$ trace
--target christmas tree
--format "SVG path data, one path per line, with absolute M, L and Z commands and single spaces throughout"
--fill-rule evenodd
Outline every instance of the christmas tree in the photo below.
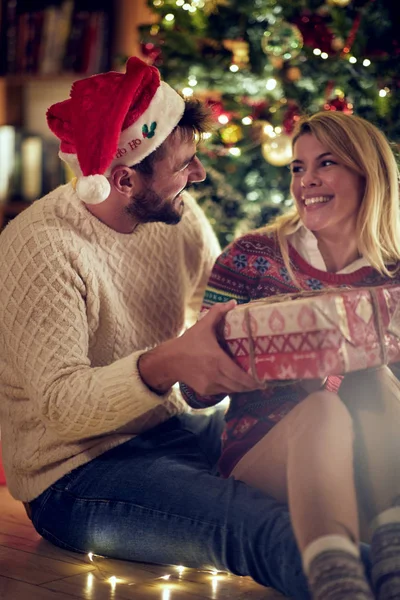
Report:
M 157 23 L 141 28 L 141 48 L 146 60 L 159 68 L 165 80 L 186 96 L 200 97 L 212 106 L 216 124 L 216 131 L 201 147 L 199 154 L 208 172 L 207 180 L 195 188 L 194 193 L 208 216 L 224 246 L 237 235 L 263 224 L 290 205 L 288 164 L 291 159 L 291 133 L 300 115 L 325 110 L 336 110 L 359 115 L 371 121 L 385 132 L 396 150 L 400 139 L 400 46 L 398 35 L 400 20 L 400 3 L 389 0 L 148 0 L 149 7 L 158 15 Z

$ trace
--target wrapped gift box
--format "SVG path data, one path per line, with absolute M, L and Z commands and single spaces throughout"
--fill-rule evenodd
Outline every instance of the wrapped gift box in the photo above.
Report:
M 237 363 L 259 381 L 323 378 L 329 375 L 336 375 L 400 361 L 400 286 L 338 290 L 307 295 L 275 297 L 238 306 L 227 314 L 224 321 L 222 335 L 225 347 Z

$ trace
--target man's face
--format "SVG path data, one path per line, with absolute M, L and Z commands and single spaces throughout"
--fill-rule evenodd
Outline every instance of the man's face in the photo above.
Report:
M 177 224 L 181 219 L 184 208 L 184 202 L 181 195 L 182 191 L 191 183 L 203 181 L 206 175 L 203 165 L 196 155 L 196 142 L 185 135 L 185 133 L 178 129 L 164 141 L 164 152 L 163 157 L 154 163 L 153 175 L 147 176 L 137 172 L 137 182 L 132 200 L 126 209 L 128 213 L 140 222 L 162 222 L 168 224 Z

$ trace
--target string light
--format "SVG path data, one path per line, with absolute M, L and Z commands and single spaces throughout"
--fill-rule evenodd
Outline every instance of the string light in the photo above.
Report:
M 233 156 L 237 157 L 241 155 L 241 151 L 240 148 L 236 147 L 233 147 L 229 149 L 229 153 Z
M 222 125 L 227 124 L 229 122 L 229 118 L 226 114 L 222 114 L 218 116 L 218 120 Z
M 265 86 L 267 90 L 271 91 L 275 89 L 277 85 L 277 83 L 276 79 L 272 78 L 268 79 Z
M 364 59 L 362 64 L 366 67 L 371 65 L 371 61 L 368 59 Z
M 242 118 L 242 124 L 247 125 L 251 125 L 253 121 L 253 119 L 249 116 Z
M 329 56 L 326 52 L 322 52 L 320 56 L 321 56 L 322 59 L 327 59 Z
M 353 56 L 350 56 L 349 61 L 349 62 L 353 64 L 357 63 L 357 58 Z
M 237 72 L 239 69 L 238 65 L 234 64 L 233 64 L 229 67 L 231 72 Z
M 186 87 L 182 89 L 182 93 L 185 97 L 189 97 L 193 95 L 194 92 L 192 88 L 190 87 Z
M 316 48 L 313 50 L 313 54 L 319 56 L 317 55 L 321 55 L 322 51 L 318 48 Z

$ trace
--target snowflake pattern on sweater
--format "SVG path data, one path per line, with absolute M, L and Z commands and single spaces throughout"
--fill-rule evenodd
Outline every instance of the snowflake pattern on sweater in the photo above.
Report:
M 289 259 L 298 284 L 293 282 L 284 263 L 280 249 L 275 237 L 261 232 L 247 234 L 229 245 L 216 261 L 204 296 L 202 310 L 208 310 L 215 302 L 224 302 L 234 299 L 240 304 L 277 295 L 298 292 L 299 288 L 306 291 L 319 291 L 326 288 L 348 288 L 400 284 L 400 273 L 393 278 L 383 276 L 371 267 L 367 266 L 347 274 L 339 274 L 318 270 L 304 260 L 293 247 L 289 245 Z M 223 436 L 223 451 L 220 462 L 220 471 L 223 476 L 228 476 L 240 458 L 254 445 L 299 402 L 306 397 L 307 393 L 298 381 L 284 385 L 271 385 L 268 389 L 238 394 L 232 394 L 229 408 L 226 414 L 226 425 Z M 202 397 L 182 383 L 181 388 L 184 397 L 188 404 L 197 408 L 216 404 L 222 399 L 222 395 Z M 325 388 L 335 392 L 339 388 L 340 378 L 330 376 L 325 384 Z

